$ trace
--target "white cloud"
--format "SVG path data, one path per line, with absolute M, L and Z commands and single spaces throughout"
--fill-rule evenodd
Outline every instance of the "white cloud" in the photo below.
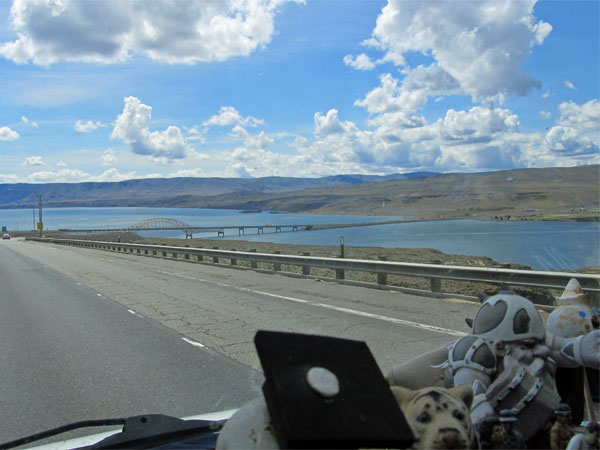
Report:
M 103 166 L 107 166 L 114 165 L 114 163 L 118 161 L 118 160 L 115 154 L 115 150 L 113 149 L 107 149 L 103 154 L 101 160 L 102 158 L 102 164 Z
M 28 118 L 24 116 L 22 116 L 21 119 L 22 123 L 23 123 L 30 126 L 34 128 L 39 128 L 39 125 L 35 122 L 30 122 Z
M 252 178 L 252 174 L 251 173 L 246 166 L 240 163 L 235 163 L 231 168 L 231 169 L 235 175 L 234 176 L 238 178 Z
M 244 145 L 249 148 L 263 149 L 274 144 L 275 140 L 271 137 L 267 135 L 263 130 L 256 136 L 250 136 L 244 141 Z
M 175 126 L 169 126 L 165 131 L 149 131 L 152 108 L 144 104 L 136 97 L 128 97 L 124 99 L 125 105 L 123 111 L 118 117 L 111 135 L 111 139 L 120 139 L 129 144 L 134 154 L 147 155 L 159 161 L 170 161 L 185 158 L 191 150 L 179 128 Z
M 55 164 L 59 167 L 67 167 L 68 165 L 64 161 L 60 161 Z
M 376 65 L 364 52 L 354 57 L 351 55 L 346 55 L 343 59 L 344 63 L 349 66 L 359 70 L 370 70 L 376 67 Z
M 200 153 L 194 150 L 190 150 L 188 153 L 188 158 L 193 159 L 199 160 L 200 161 L 207 160 L 211 159 L 211 156 L 205 153 Z
M 231 157 L 243 164 L 254 177 L 266 172 L 263 166 L 268 162 L 271 168 L 279 164 L 288 174 L 315 176 L 336 173 L 382 173 L 397 172 L 399 168 L 406 170 L 434 170 L 439 171 L 460 170 L 469 171 L 519 167 L 522 162 L 521 149 L 509 137 L 519 133 L 519 118 L 507 109 L 476 106 L 467 111 L 449 110 L 445 116 L 430 125 L 423 119 L 423 124 L 411 128 L 397 126 L 395 113 L 388 113 L 377 116 L 378 124 L 376 130 L 362 130 L 353 122 L 340 120 L 337 110 L 315 114 L 315 135 L 312 141 L 300 136 L 288 145 L 296 150 L 295 155 L 287 155 L 284 163 L 279 162 L 270 152 L 257 152 L 247 148 L 237 149 Z
M 569 80 L 565 80 L 564 83 L 567 88 L 577 91 L 577 89 L 574 84 L 570 81 Z
M 591 100 L 582 105 L 578 105 L 572 102 L 566 102 L 559 105 L 561 115 L 557 122 L 546 134 L 544 142 L 548 150 L 556 156 L 565 157 L 591 157 L 597 160 L 600 159 L 600 102 L 597 100 Z
M 127 180 L 135 178 L 151 178 L 152 176 L 141 177 L 136 175 L 135 171 L 124 173 L 120 173 L 116 168 L 112 168 L 107 170 L 101 174 L 97 176 L 87 175 L 88 181 L 101 182 L 114 182 Z
M 108 127 L 108 125 L 99 121 L 94 122 L 90 120 L 84 122 L 79 120 L 75 123 L 74 128 L 75 130 L 82 133 L 89 133 L 96 130 L 100 128 Z
M 580 127 L 587 130 L 595 130 L 596 132 L 600 132 L 600 101 L 596 99 L 587 102 L 580 106 L 571 101 L 562 103 L 558 106 L 561 113 L 559 121 L 561 125 L 573 127 Z
M 544 98 L 545 99 L 550 97 L 550 93 L 548 92 L 546 92 L 542 94 L 542 98 Z
M 91 176 L 87 173 L 77 169 L 62 169 L 57 171 L 40 171 L 32 173 L 26 177 L 25 182 L 38 183 L 63 182 L 71 182 L 92 181 L 88 179 Z
M 262 149 L 253 149 L 242 147 L 238 147 L 232 152 L 228 152 L 221 154 L 219 158 L 222 162 L 222 167 L 226 168 L 221 174 L 221 176 L 239 177 L 247 178 L 265 176 L 300 176 L 304 173 L 313 171 L 312 161 L 299 154 L 285 154 Z
M 14 174 L 0 174 L 0 183 L 9 184 L 23 182 L 21 178 L 18 175 Z
M 540 111 L 540 114 L 543 118 L 548 119 L 552 117 L 552 113 L 547 111 L 542 111 L 544 110 Z
M 512 94 L 525 95 L 533 88 L 539 88 L 541 84 L 520 69 L 534 45 L 540 45 L 552 30 L 551 25 L 535 18 L 532 13 L 536 0 L 521 0 L 513 2 L 501 2 L 489 0 L 462 2 L 459 8 L 454 2 L 409 2 L 401 0 L 389 0 L 379 16 L 371 39 L 366 44 L 385 52 L 384 59 L 404 68 L 409 76 L 412 69 L 407 66 L 404 55 L 409 52 L 419 52 L 432 59 L 432 64 L 424 69 L 437 71 L 437 75 L 426 90 L 444 94 L 448 80 L 455 81 L 457 86 L 454 90 L 470 95 L 477 100 Z
M 12 130 L 8 127 L 4 126 L 5 127 L 0 127 L 0 141 L 12 141 L 17 139 L 20 137 L 18 133 Z
M 222 106 L 220 109 L 218 114 L 211 117 L 202 124 L 208 126 L 214 125 L 219 126 L 239 125 L 240 126 L 253 126 L 265 125 L 264 119 L 255 118 L 251 116 L 243 117 L 234 107 L 228 106 Z
M 365 107 L 370 114 L 375 114 L 380 115 L 379 118 L 371 119 L 369 124 L 373 126 L 377 126 L 381 120 L 389 121 L 392 116 L 397 126 L 406 127 L 422 126 L 425 119 L 413 113 L 416 111 L 425 107 L 429 94 L 426 89 L 419 88 L 420 81 L 415 80 L 405 84 L 399 85 L 397 79 L 393 78 L 391 74 L 385 74 L 380 77 L 381 85 L 369 92 L 364 99 L 355 101 L 354 105 Z
M 472 108 L 469 112 L 461 111 L 448 110 L 444 118 L 438 120 L 434 126 L 438 129 L 439 135 L 447 142 L 473 143 L 490 142 L 495 135 L 517 130 L 520 126 L 518 117 L 505 109 L 490 109 L 476 106 Z
M 35 172 L 27 176 L 22 182 L 37 183 L 66 182 L 98 182 L 121 181 L 134 178 L 141 178 L 136 176 L 135 172 L 131 172 L 123 174 L 119 173 L 117 169 L 111 168 L 99 175 L 93 175 L 78 169 L 63 169 L 56 171 L 41 171 Z
M 19 176 L 13 173 L 9 174 L 0 174 L 0 183 L 42 183 L 65 182 L 71 183 L 88 182 L 114 182 L 132 179 L 153 178 L 161 178 L 165 176 L 158 173 L 139 175 L 134 171 L 124 173 L 120 173 L 116 168 L 110 168 L 98 175 L 93 175 L 87 172 L 77 169 L 63 169 L 52 171 L 47 170 L 34 172 L 24 177 Z
M 339 120 L 338 116 L 338 112 L 336 109 L 332 109 L 327 112 L 325 116 L 318 112 L 314 114 L 315 132 L 317 134 L 322 134 L 326 135 L 343 133 L 345 130 L 345 126 L 349 125 L 348 123 L 342 124 Z
M 206 131 L 207 130 L 201 130 L 196 126 L 189 128 L 185 127 L 184 129 L 187 134 L 186 139 L 189 141 L 198 141 L 201 143 L 205 143 L 206 139 L 204 135 Z
M 223 61 L 236 56 L 245 56 L 269 43 L 275 31 L 274 18 L 278 8 L 290 0 L 257 0 L 249 1 L 227 0 L 181 1 L 161 0 L 133 0 L 125 2 L 121 0 L 88 1 L 18 0 L 13 3 L 11 10 L 12 26 L 18 36 L 17 40 L 0 44 L 0 55 L 19 64 L 30 62 L 40 65 L 47 65 L 62 61 L 73 61 L 111 63 L 125 61 L 137 52 L 155 61 L 172 64 L 193 64 L 198 62 Z
M 35 166 L 46 165 L 41 156 L 27 156 L 23 162 L 24 167 L 25 166 Z
M 250 137 L 250 135 L 248 131 L 243 127 L 239 125 L 235 125 L 229 134 L 233 137 L 237 139 L 245 139 L 249 137 Z
M 242 144 L 233 150 L 197 155 L 197 166 L 191 157 L 180 167 L 167 176 L 213 176 L 236 177 L 285 176 L 321 176 L 345 173 L 367 173 L 378 174 L 405 171 L 430 170 L 443 172 L 462 171 L 466 172 L 527 167 L 567 166 L 600 163 L 597 133 L 600 101 L 594 100 L 581 105 L 569 101 L 559 106 L 560 116 L 548 134 L 520 132 L 520 118 L 507 108 L 474 106 L 466 110 L 448 110 L 445 115 L 430 123 L 424 120 L 421 126 L 397 127 L 394 115 L 402 112 L 379 114 L 373 118 L 379 122 L 374 129 L 361 129 L 354 122 L 343 119 L 336 109 L 314 115 L 315 128 L 313 137 L 261 133 L 252 136 L 243 126 L 233 127 Z M 277 150 L 271 150 L 269 146 L 276 146 Z M 165 159 L 163 163 L 173 163 Z
M 207 175 L 203 169 L 199 168 L 195 168 L 193 169 L 183 169 L 172 173 L 168 175 L 167 174 L 167 178 L 186 177 L 206 177 Z

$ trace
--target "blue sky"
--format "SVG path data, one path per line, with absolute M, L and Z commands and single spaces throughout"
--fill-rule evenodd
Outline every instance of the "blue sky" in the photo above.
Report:
M 0 183 L 39 182 L 116 181 L 133 178 L 187 176 L 211 177 L 320 176 L 348 173 L 388 174 L 419 171 L 468 172 L 530 167 L 569 166 L 600 163 L 599 40 L 599 1 L 480 0 L 476 1 L 342 0 L 183 0 L 175 7 L 167 0 L 0 0 Z

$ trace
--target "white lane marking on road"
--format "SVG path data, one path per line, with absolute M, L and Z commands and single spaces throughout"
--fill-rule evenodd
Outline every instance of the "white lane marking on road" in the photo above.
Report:
M 97 296 L 102 297 L 102 294 L 98 293 L 97 292 Z
M 251 289 L 234 286 L 176 273 L 161 271 L 162 273 L 187 279 L 209 283 L 215 285 L 249 293 L 258 294 L 271 297 L 294 302 L 301 303 L 354 315 L 412 327 L 459 337 L 466 336 L 467 333 L 435 326 L 405 320 L 387 316 L 360 311 L 317 302 L 313 302 L 303 299 L 275 294 Z
M 114 260 L 112 259 L 102 257 L 98 257 L 98 259 L 105 261 L 112 262 L 114 262 Z
M 466 333 L 444 328 L 405 320 L 387 316 L 380 315 L 352 309 L 321 303 L 314 303 L 306 300 L 258 291 L 254 291 L 246 288 L 236 288 L 245 291 L 252 292 L 276 298 L 308 304 L 328 309 L 364 317 L 385 321 L 392 323 L 404 325 L 427 330 L 461 337 L 466 335 Z
M 132 314 L 133 315 L 140 317 L 142 316 L 140 315 L 133 310 L 129 309 L 128 308 L 128 312 Z
M 182 340 L 192 345 L 198 347 L 203 348 L 206 346 L 198 342 L 194 341 L 191 340 L 186 338 L 182 338 Z

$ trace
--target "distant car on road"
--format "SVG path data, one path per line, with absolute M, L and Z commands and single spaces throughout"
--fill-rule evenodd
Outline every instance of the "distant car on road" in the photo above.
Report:
M 3 240 L 7 240 L 6 239 L 10 240 L 10 234 L 8 233 L 4 233 L 2 237 Z

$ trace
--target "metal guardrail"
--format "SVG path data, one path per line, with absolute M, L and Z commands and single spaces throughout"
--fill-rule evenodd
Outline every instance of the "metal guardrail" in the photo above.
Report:
M 421 277 L 431 279 L 431 292 L 441 292 L 441 280 L 465 281 L 498 285 L 504 283 L 511 286 L 524 286 L 555 289 L 564 289 L 571 278 L 577 278 L 583 290 L 597 297 L 600 293 L 600 275 L 563 272 L 555 272 L 482 267 L 475 267 L 397 262 L 319 257 L 232 251 L 198 248 L 122 243 L 98 241 L 46 238 L 30 238 L 36 241 L 101 249 L 131 253 L 166 257 L 170 254 L 176 258 L 181 254 L 187 261 L 194 257 L 200 262 L 207 258 L 212 258 L 212 263 L 218 263 L 221 258 L 229 260 L 231 265 L 237 265 L 238 260 L 250 261 L 252 268 L 257 268 L 257 263 L 273 264 L 273 270 L 280 271 L 282 264 L 301 266 L 303 275 L 310 275 L 310 267 L 332 269 L 336 270 L 336 278 L 344 279 L 344 271 L 360 271 L 378 274 L 378 284 L 387 285 L 387 274 Z

